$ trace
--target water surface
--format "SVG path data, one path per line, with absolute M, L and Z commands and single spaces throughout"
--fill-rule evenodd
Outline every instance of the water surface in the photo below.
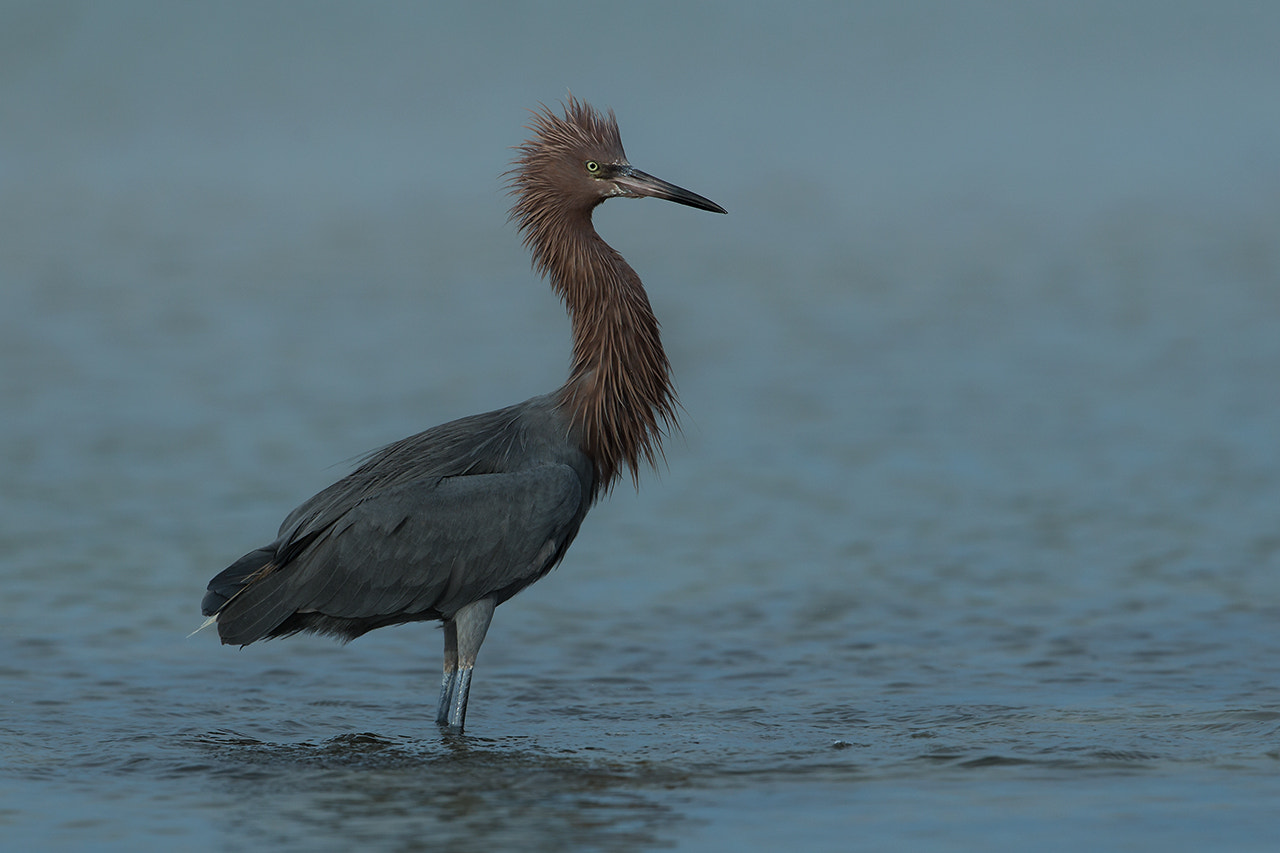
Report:
M 737 6 L 557 7 L 545 18 L 387 6 L 359 14 L 328 7 L 301 21 L 284 6 L 178 8 L 28 3 L 1 11 L 0 124 L 0 575 L 0 845 L 15 849 L 472 848 L 501 849 L 1271 849 L 1280 826 L 1280 444 L 1280 287 L 1280 122 L 1273 101 L 1275 13 L 1174 5 L 1027 7 L 865 5 L 743 15 Z M 726 205 L 728 218 L 653 202 L 606 205 L 597 224 L 644 277 L 663 326 L 685 409 L 683 434 L 667 442 L 668 467 L 595 508 L 561 569 L 499 610 L 480 660 L 465 737 L 441 737 L 431 722 L 441 637 L 433 625 L 380 630 L 346 647 L 312 637 L 231 650 L 195 629 L 204 583 L 365 451 L 442 420 L 514 402 L 559 385 L 568 357 L 567 324 L 553 295 L 534 278 L 506 216 L 500 176 L 531 106 L 566 89 L 617 111 L 633 162 Z

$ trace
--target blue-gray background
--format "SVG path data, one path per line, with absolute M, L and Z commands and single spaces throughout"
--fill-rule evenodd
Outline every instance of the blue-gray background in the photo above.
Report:
M 1271 849 L 1280 833 L 1280 97 L 1280 7 L 1257 3 L 608 3 L 504 4 L 0 3 L 0 847 L 426 849 L 448 845 L 492 849 Z M 648 283 L 687 411 L 664 470 L 596 508 L 560 570 L 500 610 L 480 661 L 466 740 L 442 742 L 430 721 L 441 637 L 423 624 L 377 632 L 347 647 L 308 637 L 234 651 L 193 630 L 204 583 L 364 451 L 446 419 L 514 402 L 559 385 L 568 360 L 567 322 L 505 221 L 504 171 L 531 107 L 569 92 L 617 111 L 632 162 L 727 206 L 727 218 L 651 201 L 607 204 L 596 223 Z

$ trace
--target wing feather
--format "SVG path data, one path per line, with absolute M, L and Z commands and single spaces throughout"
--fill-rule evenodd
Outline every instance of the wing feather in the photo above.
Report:
M 287 562 L 250 583 L 225 605 L 219 619 L 220 634 L 229 642 L 248 642 L 270 634 L 295 614 L 315 613 L 338 619 L 373 620 L 385 625 L 397 615 L 420 614 L 418 618 L 449 617 L 465 604 L 490 595 L 504 600 L 554 567 L 573 538 L 589 503 L 579 475 L 567 464 L 549 464 L 515 472 L 436 478 L 394 485 L 365 496 L 320 531 L 307 524 L 296 532 L 314 537 Z

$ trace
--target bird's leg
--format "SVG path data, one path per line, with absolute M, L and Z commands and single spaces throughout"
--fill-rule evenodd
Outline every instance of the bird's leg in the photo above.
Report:
M 485 598 L 467 605 L 460 609 L 446 626 L 453 626 L 454 652 L 456 656 L 456 673 L 451 684 L 447 720 L 443 723 L 449 730 L 459 732 L 463 730 L 473 668 L 478 652 L 486 634 L 496 605 L 493 599 Z M 449 655 L 448 643 L 450 634 L 446 632 L 446 663 Z
M 448 620 L 443 623 L 444 642 L 443 675 L 436 719 L 437 724 L 443 726 L 448 724 L 450 708 L 453 700 L 454 689 L 457 683 L 458 663 L 458 637 L 456 623 L 452 620 Z

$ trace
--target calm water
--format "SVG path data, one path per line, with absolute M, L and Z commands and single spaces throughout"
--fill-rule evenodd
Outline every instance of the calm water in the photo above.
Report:
M 0 848 L 9 849 L 563 849 L 1270 850 L 1280 832 L 1280 116 L 1273 107 L 1279 13 L 1161 4 L 986 7 L 833 4 L 752 17 L 733 5 L 562 6 L 549 15 L 319 7 L 303 21 L 287 5 L 207 8 L 26 3 L 0 7 Z M 557 386 L 567 362 L 567 323 L 507 224 L 500 177 L 529 107 L 566 89 L 618 112 L 632 162 L 725 204 L 728 218 L 652 202 L 607 205 L 597 225 L 643 275 L 663 325 L 687 415 L 663 471 L 595 508 L 562 568 L 500 610 L 481 656 L 465 738 L 442 738 L 431 723 L 441 639 L 433 625 L 386 629 L 344 647 L 312 637 L 233 650 L 194 630 L 204 583 L 366 450 L 448 418 L 517 401 Z

